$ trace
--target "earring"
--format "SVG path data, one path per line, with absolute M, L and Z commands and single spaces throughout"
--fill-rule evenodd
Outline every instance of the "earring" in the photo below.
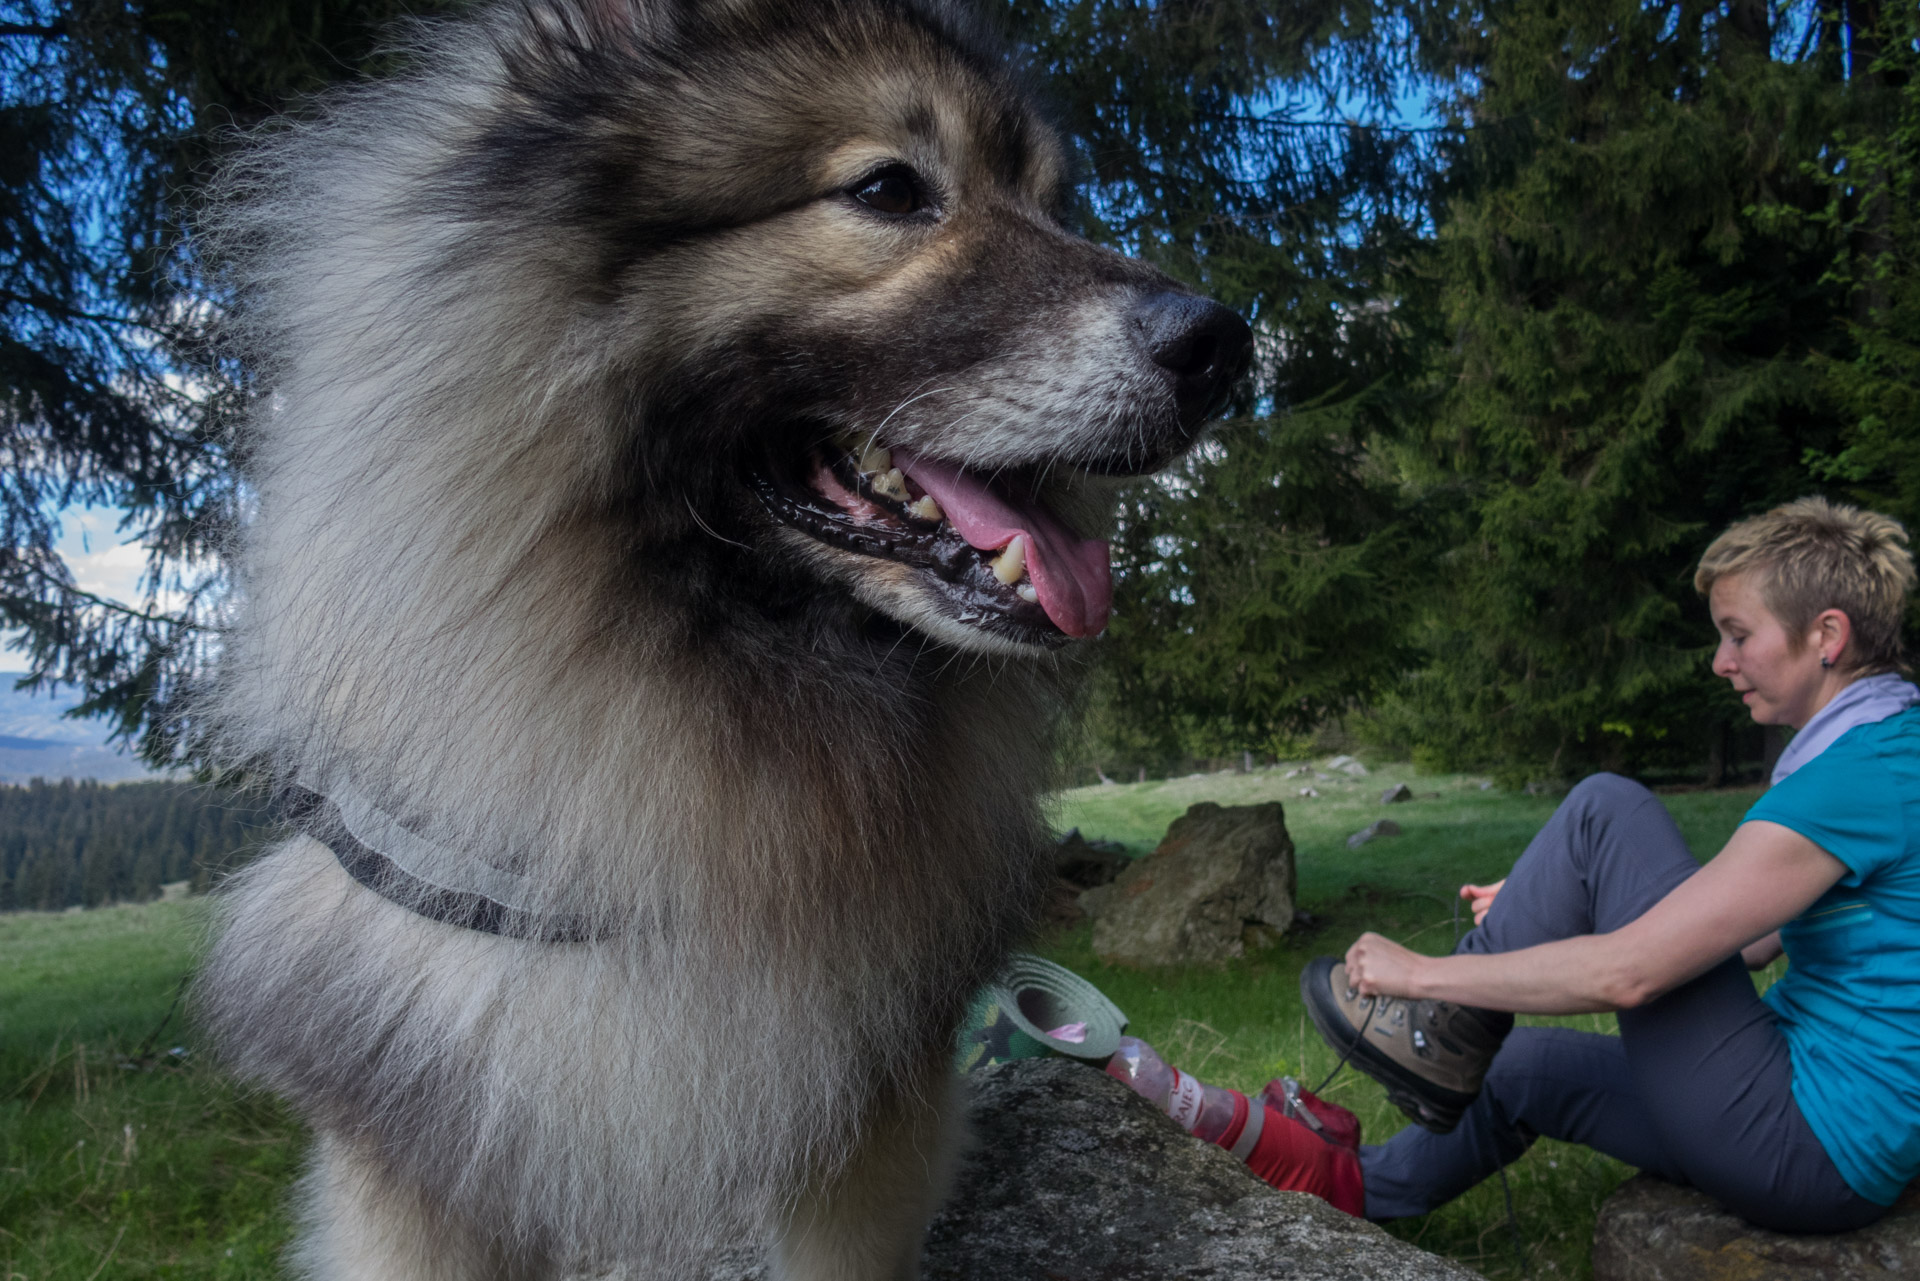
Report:
M 1832 660 L 1830 657 L 1823 655 L 1820 664 L 1823 669 L 1830 669 L 1832 665 Z

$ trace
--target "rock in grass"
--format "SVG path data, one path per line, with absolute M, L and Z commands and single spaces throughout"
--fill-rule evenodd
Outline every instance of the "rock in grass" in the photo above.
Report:
M 1082 891 L 1110 882 L 1132 861 L 1124 846 L 1115 842 L 1085 839 L 1077 827 L 1057 839 L 1054 854 L 1054 873 Z
M 1396 783 L 1381 794 L 1381 804 L 1390 804 L 1408 802 L 1414 800 L 1414 793 L 1406 783 Z
M 1348 837 L 1346 843 L 1349 849 L 1356 849 L 1379 837 L 1400 835 L 1402 831 L 1399 825 L 1390 819 L 1380 819 Z
M 1093 1067 L 1060 1058 L 1001 1063 L 969 1076 L 968 1121 L 974 1139 L 961 1164 L 952 1195 L 929 1227 L 921 1271 L 924 1281 L 1279 1281 L 1472 1281 L 1476 1275 L 1305 1194 L 1276 1191 L 1226 1151 L 1193 1138 L 1156 1108 Z M 765 1281 L 769 1274 L 758 1252 L 742 1250 L 702 1281 Z
M 1171 825 L 1156 851 L 1130 864 L 1111 884 L 1080 900 L 1096 916 L 1091 940 L 1096 953 L 1107 962 L 1147 967 L 1182 964 L 1218 964 L 1278 940 L 1294 923 L 1296 880 L 1294 850 L 1279 802 L 1229 808 L 1203 801 Z
M 1076 827 L 1057 840 L 1054 855 L 1055 882 L 1043 914 L 1046 924 L 1055 927 L 1068 927 L 1097 912 L 1101 891 L 1132 860 L 1123 845 L 1107 841 L 1087 841 Z
M 1856 1232 L 1827 1235 L 1785 1235 L 1756 1228 L 1728 1212 L 1703 1193 L 1642 1175 L 1629 1180 L 1603 1205 L 1595 1229 L 1593 1260 L 1594 1281 L 1816 1281 L 1888 1281 L 1892 1278 L 1920 1276 L 1920 1207 L 1912 1191 L 1882 1221 Z

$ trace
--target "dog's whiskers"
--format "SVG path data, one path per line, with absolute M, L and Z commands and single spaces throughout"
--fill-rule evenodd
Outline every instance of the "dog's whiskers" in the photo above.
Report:
M 736 540 L 723 536 L 709 526 L 694 507 L 691 498 L 683 495 L 683 500 L 690 516 L 696 525 L 711 537 L 723 543 L 748 551 L 754 550 L 747 545 Z

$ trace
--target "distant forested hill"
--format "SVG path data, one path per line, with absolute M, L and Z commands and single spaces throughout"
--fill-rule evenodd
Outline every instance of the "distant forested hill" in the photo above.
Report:
M 36 781 L 20 786 L 0 786 L 0 910 L 51 909 L 155 898 L 163 884 L 184 880 L 203 891 L 213 876 L 240 862 L 274 834 L 268 815 L 254 798 L 237 798 L 200 785 L 166 781 L 106 785 L 95 781 Z
M 105 782 L 120 782 L 161 777 L 135 755 L 109 743 L 110 725 L 104 720 L 71 719 L 64 714 L 79 698 L 71 689 L 35 693 L 14 688 L 22 672 L 0 672 L 0 783 L 26 783 L 34 779 L 89 779 Z

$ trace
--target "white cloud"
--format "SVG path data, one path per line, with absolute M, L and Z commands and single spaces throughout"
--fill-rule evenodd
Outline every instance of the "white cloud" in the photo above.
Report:
M 139 579 L 146 566 L 146 550 L 135 540 L 129 540 L 117 529 L 122 513 L 116 509 L 103 507 L 74 507 L 62 512 L 56 549 L 67 564 L 77 587 L 94 595 L 138 609 L 146 606 Z M 162 609 L 178 606 L 182 599 L 179 592 L 163 591 L 156 603 Z M 16 635 L 0 651 L 9 656 L 24 653 Z
M 67 564 L 78 588 L 106 599 L 137 607 L 145 604 L 138 580 L 146 566 L 146 550 L 135 540 L 128 539 L 118 528 L 122 513 L 116 509 L 101 507 L 74 507 L 61 514 L 62 534 L 55 546 Z M 161 592 L 161 608 L 173 603 L 175 593 Z

